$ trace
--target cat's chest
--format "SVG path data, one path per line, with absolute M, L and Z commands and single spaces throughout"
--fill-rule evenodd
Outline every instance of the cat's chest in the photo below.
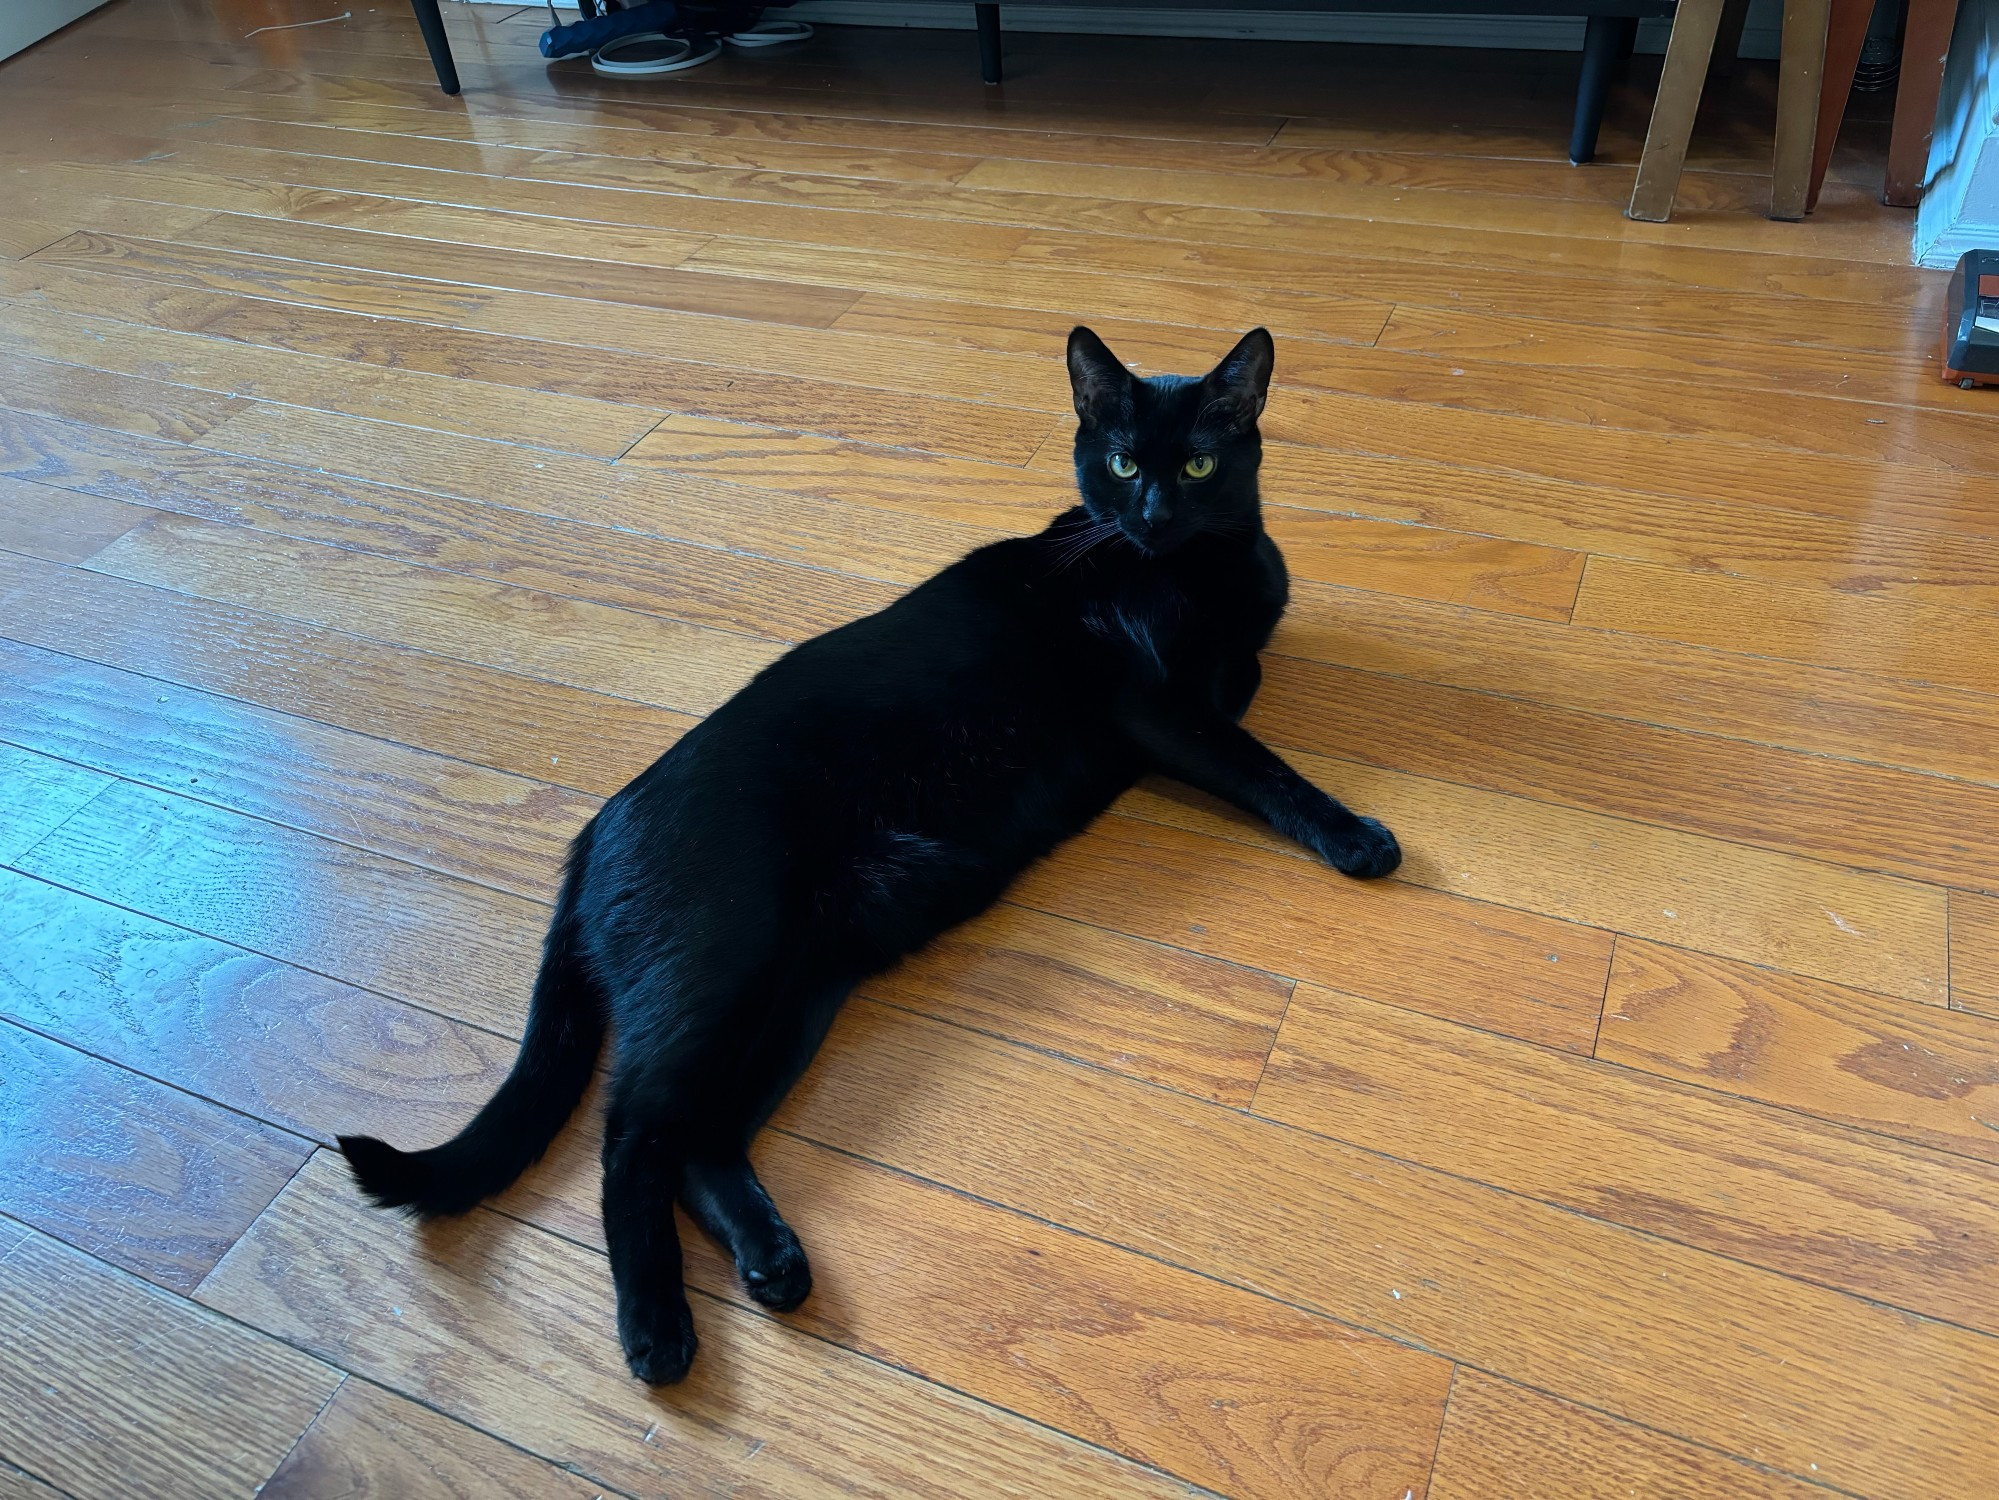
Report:
M 1128 671 L 1153 682 L 1164 681 L 1186 671 L 1205 672 L 1217 658 L 1258 650 L 1282 609 L 1281 594 L 1273 600 L 1266 589 L 1241 585 L 1223 589 L 1188 588 L 1172 578 L 1090 603 L 1083 613 L 1083 628 Z

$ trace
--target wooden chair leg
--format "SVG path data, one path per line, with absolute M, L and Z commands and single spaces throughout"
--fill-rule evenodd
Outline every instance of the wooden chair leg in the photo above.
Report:
M 1874 9 L 1872 0 L 1832 0 L 1827 42 L 1825 66 L 1805 208 L 1809 212 L 1818 202 Z
M 1587 18 L 1585 38 L 1569 152 L 1572 165 L 1583 165 L 1594 159 L 1606 100 L 1622 46 L 1636 36 L 1636 18 L 1593 15 Z
M 999 5 L 995 3 L 976 3 L 975 11 L 982 77 L 987 85 L 996 85 L 1002 82 L 1002 52 Z
M 1655 222 L 1666 222 L 1671 212 L 1722 13 L 1723 0 L 1680 0 L 1672 27 L 1665 61 L 1628 214 L 1633 219 Z
M 462 89 L 439 10 L 438 0 L 412 0 L 414 11 L 442 91 L 448 95 L 458 95 Z
M 1883 200 L 1891 206 L 1914 207 L 1923 188 L 1947 52 L 1958 9 L 1957 0 L 1909 0 L 1901 67 Z
M 1805 216 L 1814 141 L 1824 75 L 1831 0 L 1785 0 L 1775 144 L 1773 154 L 1771 219 L 1798 220 Z
M 1716 76 L 1731 76 L 1736 71 L 1741 44 L 1751 0 L 1726 0 L 1716 41 L 1711 71 Z

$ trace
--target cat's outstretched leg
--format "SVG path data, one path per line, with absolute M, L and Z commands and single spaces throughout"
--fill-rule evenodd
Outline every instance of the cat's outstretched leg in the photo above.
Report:
M 1131 705 L 1124 717 L 1126 730 L 1158 771 L 1261 817 L 1278 832 L 1305 845 L 1341 872 L 1362 879 L 1380 878 L 1399 866 L 1401 851 L 1392 833 L 1377 820 L 1356 814 L 1304 778 L 1250 732 L 1204 704 L 1155 700 Z
M 690 1162 L 683 1173 L 682 1202 L 705 1231 L 732 1254 L 746 1290 L 754 1300 L 777 1311 L 791 1311 L 804 1301 L 812 1287 L 810 1264 L 796 1235 L 780 1215 L 745 1155 L 739 1153 L 717 1160 Z
M 615 1289 L 620 1339 L 632 1374 L 650 1384 L 674 1384 L 685 1377 L 697 1349 L 697 1340 L 683 1284 L 682 1254 L 673 1209 L 683 1180 L 683 1123 L 671 1116 L 652 1079 L 641 1069 L 615 1078 L 607 1111 L 604 1147 L 603 1217 Z

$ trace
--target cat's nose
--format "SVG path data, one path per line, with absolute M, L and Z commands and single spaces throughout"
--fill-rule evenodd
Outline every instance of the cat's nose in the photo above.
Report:
M 1144 495 L 1142 517 L 1149 528 L 1156 529 L 1165 526 L 1171 519 L 1172 513 L 1170 499 L 1160 488 L 1149 487 Z

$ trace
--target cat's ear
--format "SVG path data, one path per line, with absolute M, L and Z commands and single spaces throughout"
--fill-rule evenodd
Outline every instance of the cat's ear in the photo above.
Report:
M 1132 377 L 1104 342 L 1089 328 L 1079 326 L 1072 330 L 1067 345 L 1067 363 L 1072 385 L 1073 400 L 1079 419 L 1090 425 L 1101 425 L 1128 412 Z
M 1254 425 L 1263 410 L 1274 365 L 1274 342 L 1266 329 L 1259 327 L 1248 333 L 1203 381 L 1209 399 L 1201 417 L 1234 430 L 1245 430 Z

